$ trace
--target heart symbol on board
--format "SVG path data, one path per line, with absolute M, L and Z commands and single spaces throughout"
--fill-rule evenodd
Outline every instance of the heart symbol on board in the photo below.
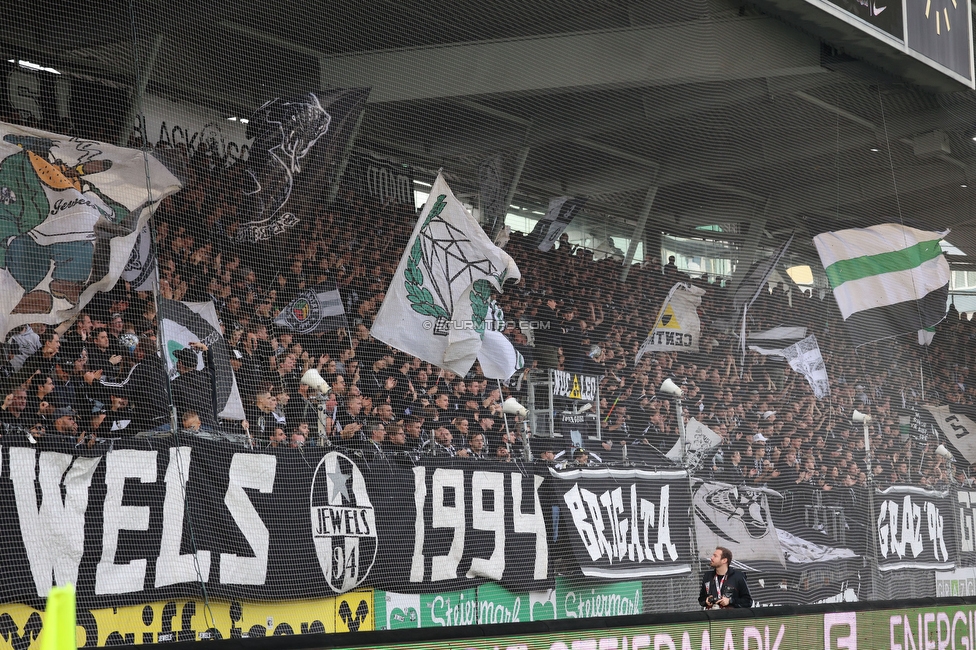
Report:
M 532 621 L 551 620 L 556 620 L 555 605 L 552 601 L 547 601 L 545 602 L 536 602 L 532 604 L 530 613 Z
M 390 614 L 389 629 L 397 629 L 414 628 L 419 627 L 419 618 L 417 610 L 411 607 L 405 611 L 400 608 L 393 609 Z

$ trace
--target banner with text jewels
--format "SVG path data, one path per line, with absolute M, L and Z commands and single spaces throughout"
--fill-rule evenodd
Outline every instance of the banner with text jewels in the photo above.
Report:
M 631 466 L 555 467 L 457 459 L 376 459 L 368 463 L 354 452 L 320 448 L 251 450 L 195 437 L 120 440 L 90 449 L 48 436 L 32 444 L 7 436 L 0 448 L 0 499 L 3 521 L 0 562 L 0 612 L 19 639 L 36 633 L 40 607 L 52 585 L 76 584 L 80 612 L 100 646 L 115 631 L 122 640 L 175 633 L 179 638 L 269 634 L 306 631 L 374 629 L 523 621 L 639 613 L 669 601 L 672 608 L 695 609 L 697 592 L 671 594 L 676 578 L 691 586 L 715 545 L 729 546 L 746 572 L 758 605 L 865 599 L 870 594 L 861 581 L 868 556 L 855 534 L 874 538 L 881 574 L 945 581 L 944 591 L 968 590 L 968 575 L 955 578 L 951 572 L 973 564 L 975 492 L 893 487 L 875 494 L 876 529 L 836 531 L 816 527 L 815 511 L 790 517 L 781 491 L 690 480 L 683 470 L 654 470 Z M 850 501 L 849 520 L 870 521 L 866 498 Z M 202 619 L 204 587 L 214 612 Z M 178 602 L 186 624 L 176 625 Z

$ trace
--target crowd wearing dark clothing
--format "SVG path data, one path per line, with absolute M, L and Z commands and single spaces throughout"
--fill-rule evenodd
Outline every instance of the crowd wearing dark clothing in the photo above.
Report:
M 238 244 L 235 235 L 243 220 L 244 164 L 227 164 L 209 150 L 184 150 L 188 176 L 183 190 L 164 201 L 153 218 L 162 298 L 215 303 L 247 420 L 222 420 L 214 397 L 214 353 L 182 348 L 172 370 L 161 359 L 154 336 L 158 325 L 153 294 L 134 292 L 124 282 L 93 300 L 76 320 L 58 327 L 29 326 L 10 333 L 5 350 L 6 395 L 1 421 L 51 429 L 57 410 L 72 409 L 84 431 L 104 438 L 190 422 L 196 430 L 232 432 L 257 445 L 337 444 L 371 456 L 428 453 L 507 462 L 523 458 L 523 421 L 501 413 L 501 403 L 511 395 L 525 403 L 526 384 L 515 379 L 504 387 L 483 378 L 477 365 L 463 378 L 375 341 L 369 331 L 417 218 L 410 208 L 376 204 L 344 188 L 335 201 L 262 247 Z M 603 440 L 583 442 L 606 463 L 641 457 L 642 447 L 666 452 L 679 437 L 673 404 L 656 392 L 667 377 L 683 388 L 685 413 L 711 428 L 723 441 L 695 471 L 715 479 L 799 495 L 814 491 L 841 502 L 852 488 L 865 488 L 870 459 L 874 482 L 937 485 L 968 480 L 967 468 L 959 462 L 952 477 L 945 459 L 933 452 L 937 443 L 905 436 L 900 418 L 925 400 L 929 403 L 973 403 L 976 387 L 969 379 L 976 328 L 952 311 L 930 347 L 922 348 L 908 337 L 851 349 L 833 297 L 775 287 L 749 308 L 749 331 L 783 325 L 804 326 L 818 337 L 830 380 L 830 398 L 817 400 L 805 380 L 781 360 L 750 352 L 740 359 L 736 337 L 726 332 L 732 317 L 730 290 L 712 279 L 690 278 L 654 257 L 632 269 L 626 282 L 620 280 L 621 260 L 574 247 L 565 239 L 545 254 L 516 232 L 506 247 L 520 268 L 523 280 L 496 297 L 509 325 L 505 333 L 526 359 L 527 370 L 557 368 L 600 376 Z M 635 354 L 675 280 L 703 287 L 701 351 L 648 354 L 635 366 Z M 300 335 L 274 325 L 274 317 L 302 291 L 322 283 L 337 287 L 342 297 L 350 327 L 324 333 Z M 871 414 L 871 458 L 851 417 L 855 409 Z M 323 398 L 300 381 L 308 370 L 316 370 L 334 390 Z M 569 441 L 541 441 L 542 432 L 534 432 L 535 456 L 551 455 Z M 29 397 L 20 408 L 20 389 Z

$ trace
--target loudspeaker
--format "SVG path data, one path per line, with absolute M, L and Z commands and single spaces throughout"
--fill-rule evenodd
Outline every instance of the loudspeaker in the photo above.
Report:
M 528 413 L 527 409 L 523 406 L 513 397 L 510 397 L 503 402 L 502 409 L 504 414 L 510 414 L 525 417 Z
M 944 458 L 949 459 L 954 459 L 952 454 L 942 443 L 935 450 L 936 454 Z
M 681 397 L 683 396 L 681 388 L 670 378 L 666 378 L 658 391 L 664 394 L 676 397 Z
M 871 416 L 860 412 L 858 410 L 854 410 L 851 420 L 855 423 L 867 423 L 872 421 Z
M 316 369 L 310 369 L 301 377 L 301 383 L 309 386 L 312 388 L 317 390 L 324 395 L 331 391 L 331 388 L 328 384 Z

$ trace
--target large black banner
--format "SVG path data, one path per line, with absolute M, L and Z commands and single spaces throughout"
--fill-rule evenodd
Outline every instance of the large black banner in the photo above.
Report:
M 412 212 L 415 210 L 413 169 L 408 166 L 385 161 L 368 154 L 359 155 L 354 173 L 358 173 L 359 191 L 363 196 L 367 196 L 379 204 L 393 204 L 407 208 Z
M 403 594 L 460 592 L 490 582 L 516 593 L 544 591 L 553 587 L 552 559 L 597 580 L 653 579 L 691 572 L 697 566 L 691 545 L 693 500 L 686 473 L 617 466 L 562 468 L 458 459 L 374 459 L 367 465 L 359 454 L 321 448 L 253 450 L 195 437 L 104 441 L 89 449 L 68 438 L 40 437 L 36 444 L 9 432 L 0 447 L 0 495 L 4 525 L 0 537 L 0 600 L 40 606 L 53 584 L 75 583 L 82 608 L 108 607 L 202 596 L 230 600 L 275 601 L 326 597 L 355 590 L 374 589 Z M 850 510 L 846 543 L 843 526 L 820 530 L 809 512 L 791 525 L 775 494 L 708 482 L 697 489 L 695 507 L 699 523 L 699 545 L 740 540 L 735 552 L 752 576 L 771 585 L 764 602 L 813 602 L 838 595 L 838 586 L 859 591 L 857 576 L 866 555 L 856 551 L 855 522 L 870 520 L 863 500 Z M 875 493 L 877 556 L 882 573 L 903 569 L 948 570 L 973 553 L 972 493 L 946 493 L 900 486 Z M 701 523 L 722 534 L 719 541 L 702 539 Z M 774 523 L 781 551 L 765 544 Z M 772 522 L 764 499 L 776 504 Z M 790 594 L 774 592 L 779 584 L 789 585 Z
M 400 592 L 427 592 L 469 588 L 491 580 L 517 592 L 550 588 L 547 519 L 540 504 L 539 487 L 545 477 L 511 464 L 443 460 L 403 466 L 380 459 L 368 467 L 354 455 L 320 448 L 251 450 L 198 438 L 105 441 L 90 450 L 67 439 L 41 438 L 35 446 L 6 435 L 0 451 L 0 498 L 4 504 L 0 588 L 2 602 L 42 603 L 52 585 L 73 582 L 82 607 L 104 607 L 200 595 L 203 582 L 210 598 L 270 600 L 309 598 L 374 587 Z
M 690 541 L 691 527 L 690 511 L 691 495 L 686 473 L 682 471 L 658 471 L 621 467 L 584 467 L 562 470 L 551 469 L 555 502 L 560 508 L 561 534 L 568 534 L 571 539 L 575 556 L 583 575 L 598 578 L 636 578 L 687 573 L 691 571 L 692 554 Z
M 953 532 L 953 501 L 949 492 L 939 492 L 911 486 L 893 486 L 878 492 L 875 501 L 877 513 L 877 537 L 879 570 L 883 572 L 908 568 L 945 570 L 954 568 L 957 555 Z
M 337 89 L 291 98 L 273 98 L 251 115 L 246 135 L 253 140 L 246 165 L 247 179 L 240 213 L 242 220 L 234 235 L 241 253 L 268 283 L 279 270 L 280 261 L 288 257 L 284 252 L 275 248 L 277 239 L 303 221 L 312 218 L 339 173 L 343 163 L 343 153 L 352 137 L 370 89 Z

